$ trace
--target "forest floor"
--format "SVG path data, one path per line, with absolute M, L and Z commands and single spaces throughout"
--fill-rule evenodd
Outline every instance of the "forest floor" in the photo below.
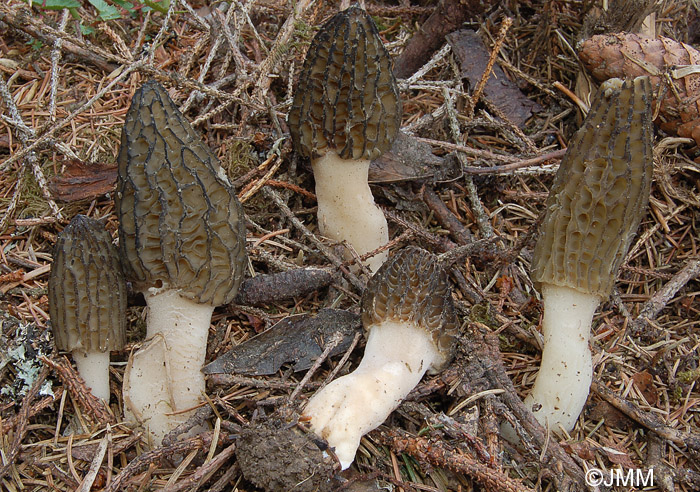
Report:
M 700 490 L 700 149 L 695 141 L 655 129 L 654 174 L 649 205 L 617 277 L 613 293 L 596 311 L 591 339 L 595 377 L 589 399 L 573 430 L 562 437 L 538 426 L 521 401 L 531 388 L 540 364 L 542 304 L 528 273 L 543 207 L 567 142 L 583 122 L 580 107 L 589 103 L 596 88 L 577 57 L 578 42 L 595 33 L 636 28 L 650 10 L 657 35 L 692 44 L 700 40 L 694 1 L 610 2 L 615 15 L 606 16 L 598 1 L 471 1 L 415 2 L 400 0 L 366 4 L 394 61 L 403 105 L 402 129 L 411 145 L 410 158 L 401 157 L 399 145 L 370 168 L 371 191 L 390 222 L 390 253 L 410 244 L 453 256 L 449 272 L 461 327 L 457 357 L 443 373 L 426 377 L 383 425 L 363 438 L 353 466 L 333 479 L 337 490 L 458 491 L 481 490 L 586 490 L 589 470 L 653 473 L 654 483 L 644 490 Z M 162 446 L 150 446 L 142 432 L 123 419 L 121 385 L 129 355 L 145 335 L 144 301 L 137 293 L 129 293 L 127 347 L 112 354 L 110 407 L 91 399 L 65 357 L 56 350 L 50 330 L 47 285 L 56 237 L 77 213 L 100 219 L 116 241 L 118 224 L 114 204 L 116 161 L 124 120 L 134 92 L 148 79 L 158 80 L 221 161 L 246 213 L 248 259 L 246 297 L 216 309 L 210 330 L 207 363 L 293 315 L 316 315 L 323 307 L 357 316 L 367 273 L 350 268 L 339 246 L 318 234 L 313 176 L 308 162 L 292 151 L 286 119 L 306 51 L 315 31 L 340 8 L 336 2 L 247 0 L 211 7 L 204 1 L 146 4 L 119 2 L 28 2 L 7 0 L 0 5 L 0 366 L 0 491 L 258 490 L 240 468 L 240 437 L 273 420 L 294 428 L 296 412 L 335 369 L 341 376 L 358 365 L 364 343 L 355 322 L 345 331 L 341 353 L 325 355 L 308 379 L 292 368 L 293 355 L 268 375 L 260 355 L 266 345 L 252 345 L 251 365 L 235 373 L 208 376 L 206 401 L 187 425 L 210 429 L 194 437 L 167 440 Z M 519 428 L 524 444 L 514 449 L 498 432 L 504 420 Z M 308 490 L 300 486 L 269 486 L 274 490 Z M 283 475 L 287 464 L 264 472 Z M 279 330 L 268 337 L 283 339 L 291 334 Z M 266 274 L 276 275 L 273 295 Z M 606 489 L 630 490 L 619 483 Z M 72 12 L 49 6 L 74 6 Z

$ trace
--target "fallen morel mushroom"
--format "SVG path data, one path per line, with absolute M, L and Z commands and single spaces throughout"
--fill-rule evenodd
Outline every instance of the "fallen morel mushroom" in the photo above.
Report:
M 374 201 L 368 182 L 369 161 L 375 159 L 390 148 L 399 130 L 401 118 L 401 104 L 389 54 L 383 45 L 374 22 L 364 10 L 358 7 L 352 7 L 337 14 L 322 26 L 309 47 L 288 118 L 293 143 L 297 153 L 310 158 L 316 184 L 319 229 L 322 234 L 337 241 L 346 241 L 360 256 L 388 243 L 388 229 L 385 217 Z M 388 255 L 384 252 L 369 259 L 366 263 L 375 272 Z
M 117 252 L 110 236 L 101 223 L 82 215 L 76 215 L 58 236 L 54 249 L 48 285 L 51 326 L 58 350 L 71 351 L 80 375 L 95 396 L 108 402 L 110 397 L 109 378 L 110 350 L 122 350 L 125 344 L 127 299 L 126 284 Z
M 587 399 L 592 377 L 591 353 L 588 346 L 593 315 L 600 302 L 608 297 L 612 289 L 617 271 L 625 256 L 648 203 L 653 169 L 651 114 L 651 90 L 649 77 L 639 77 L 633 80 L 612 79 L 602 84 L 583 125 L 571 140 L 556 177 L 548 198 L 540 236 L 535 246 L 531 269 L 532 279 L 540 286 L 544 307 L 542 326 L 544 345 L 540 370 L 532 391 L 525 401 L 540 422 L 557 432 L 560 426 L 568 431 L 572 429 Z
M 118 178 L 116 207 L 119 218 L 120 251 L 125 263 L 125 272 L 137 291 L 143 292 L 148 307 L 147 324 L 147 341 L 130 359 L 124 378 L 124 410 L 146 426 L 159 443 L 166 433 L 188 418 L 191 413 L 182 411 L 197 406 L 205 390 L 204 376 L 201 372 L 205 357 L 208 332 L 214 308 L 233 299 L 243 278 L 245 261 L 245 233 L 242 209 L 215 156 L 178 110 L 162 86 L 155 82 L 147 82 L 135 94 L 126 117 L 118 159 Z
M 407 247 L 385 262 L 369 281 L 362 299 L 362 319 L 367 338 L 364 355 L 359 365 L 353 372 L 334 381 L 313 396 L 304 410 L 302 417 L 308 421 L 313 432 L 328 441 L 344 469 L 352 463 L 362 436 L 380 425 L 418 383 L 427 371 L 434 373 L 443 369 L 452 358 L 458 324 L 446 274 L 432 254 L 416 247 Z

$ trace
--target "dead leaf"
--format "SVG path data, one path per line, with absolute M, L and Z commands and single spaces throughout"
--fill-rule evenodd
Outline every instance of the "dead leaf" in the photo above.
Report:
M 355 335 L 361 328 L 360 316 L 343 310 L 323 309 L 315 316 L 303 315 L 287 317 L 263 333 L 238 345 L 201 369 L 206 374 L 215 374 L 220 373 L 246 375 L 267 375 L 276 373 L 283 364 L 294 362 L 294 371 L 307 370 L 322 353 L 328 340 L 336 333 L 342 333 L 342 341 L 330 352 L 331 356 L 345 351 L 350 345 Z
M 539 112 L 543 109 L 535 102 L 527 98 L 520 90 L 515 83 L 508 78 L 503 70 L 498 64 L 494 64 L 492 71 L 485 85 L 484 96 L 503 112 L 510 121 L 520 128 L 524 127 L 526 121 L 531 117 L 533 112 Z M 452 33 L 446 36 L 461 70 L 461 76 L 467 79 L 473 88 L 478 84 L 487 68 L 490 54 L 479 35 L 473 30 L 464 29 Z
M 503 275 L 498 278 L 496 282 L 496 286 L 502 296 L 505 297 L 513 290 L 514 286 L 513 278 L 507 275 Z
M 368 179 L 370 183 L 388 183 L 424 179 L 432 179 L 437 182 L 451 181 L 460 178 L 462 174 L 456 159 L 442 158 L 432 154 L 432 147 L 427 143 L 418 141 L 413 137 L 400 132 L 390 150 L 377 159 L 371 162 Z
M 628 454 L 620 449 L 618 445 L 614 444 L 609 444 L 606 446 L 600 446 L 599 450 L 605 453 L 606 456 L 611 463 L 619 465 L 624 469 L 631 469 L 636 468 L 636 466 L 631 459 Z
M 624 430 L 628 429 L 632 422 L 628 417 L 608 403 L 601 400 L 595 400 L 587 406 L 587 413 L 586 418 L 597 423 L 602 419 L 604 419 L 606 425 L 612 428 Z
M 595 459 L 595 451 L 590 444 L 584 441 L 580 441 L 576 442 L 564 442 L 560 444 L 566 451 L 570 453 L 574 453 L 581 458 L 588 461 Z
M 639 390 L 650 405 L 655 405 L 658 400 L 658 394 L 653 383 L 653 376 L 646 370 L 633 374 L 632 379 L 635 385 Z

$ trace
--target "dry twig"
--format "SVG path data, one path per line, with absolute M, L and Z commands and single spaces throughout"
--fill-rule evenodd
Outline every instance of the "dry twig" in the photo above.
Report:
M 593 391 L 606 401 L 632 419 L 665 439 L 688 448 L 696 452 L 700 457 L 700 433 L 684 432 L 664 424 L 656 414 L 641 410 L 637 405 L 618 396 L 614 392 L 598 381 L 594 380 L 591 387 Z
M 28 430 L 29 419 L 31 415 L 32 405 L 34 399 L 38 393 L 48 375 L 48 368 L 44 367 L 41 371 L 34 383 L 23 399 L 18 416 L 18 420 L 12 441 L 9 447 L 9 451 L 5 453 L 2 460 L 4 464 L 0 467 L 0 481 L 13 467 L 17 466 L 16 460 L 21 450 L 22 444 Z
M 68 390 L 70 394 L 78 403 L 99 426 L 111 424 L 116 424 L 116 419 L 104 402 L 95 397 L 85 385 L 84 381 L 74 369 L 66 357 L 55 360 L 44 357 L 41 360 L 49 367 L 54 370 Z
M 398 430 L 391 430 L 380 433 L 380 441 L 392 447 L 395 452 L 409 454 L 421 462 L 429 463 L 431 465 L 449 469 L 455 472 L 464 474 L 473 478 L 478 482 L 492 489 L 507 492 L 532 492 L 534 490 L 511 478 L 502 472 L 476 461 L 467 454 L 458 452 L 442 441 L 431 439 L 413 437 L 404 431 Z

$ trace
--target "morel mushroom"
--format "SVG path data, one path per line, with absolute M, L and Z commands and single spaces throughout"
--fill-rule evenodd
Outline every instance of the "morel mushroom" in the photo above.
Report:
M 57 348 L 71 352 L 79 373 L 95 396 L 108 402 L 110 397 L 109 378 L 110 350 L 122 350 L 125 344 L 127 299 L 126 283 L 117 252 L 110 236 L 99 221 L 77 214 L 58 236 L 54 249 L 53 258 L 48 284 L 51 325 Z
M 367 339 L 364 355 L 359 365 L 353 372 L 334 381 L 313 396 L 304 410 L 303 418 L 307 419 L 313 432 L 328 441 L 344 469 L 350 466 L 363 435 L 380 425 L 418 383 L 427 371 L 434 373 L 443 369 L 452 358 L 458 325 L 446 273 L 431 253 L 414 246 L 402 250 L 386 262 L 369 281 L 362 299 L 362 319 Z
M 541 367 L 532 391 L 525 401 L 539 421 L 558 432 L 560 426 L 568 431 L 572 429 L 587 399 L 592 377 L 592 362 L 588 345 L 593 315 L 600 302 L 608 297 L 612 289 L 617 271 L 625 256 L 648 203 L 653 169 L 651 114 L 651 91 L 649 77 L 639 77 L 633 80 L 612 79 L 602 84 L 583 125 L 572 139 L 557 174 L 548 199 L 540 237 L 535 246 L 531 269 L 532 280 L 541 286 L 544 308 L 542 327 L 544 342 Z
M 364 10 L 358 7 L 352 7 L 337 14 L 322 26 L 309 47 L 288 118 L 293 145 L 299 154 L 310 158 L 316 184 L 319 229 L 322 234 L 337 241 L 346 241 L 360 256 L 388 243 L 388 227 L 385 217 L 374 201 L 368 182 L 369 163 L 390 148 L 399 130 L 401 118 L 401 104 L 389 54 L 383 45 L 374 22 Z M 388 253 L 384 252 L 369 259 L 365 264 L 375 272 L 386 258 Z
M 245 232 L 242 208 L 217 159 L 176 107 L 162 86 L 155 82 L 147 82 L 135 94 L 126 117 L 118 159 L 118 182 L 116 204 L 119 220 L 120 251 L 125 263 L 125 273 L 137 290 L 143 292 L 148 307 L 146 343 L 130 359 L 124 378 L 125 411 L 147 426 L 157 441 L 190 415 L 186 410 L 197 406 L 206 388 L 201 370 L 205 357 L 208 331 L 214 308 L 233 299 L 243 278 L 245 261 Z

